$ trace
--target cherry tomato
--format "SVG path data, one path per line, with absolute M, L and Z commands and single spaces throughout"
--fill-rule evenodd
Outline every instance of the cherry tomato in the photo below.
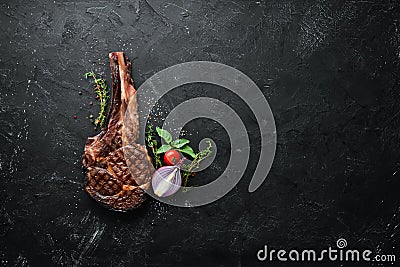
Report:
M 172 166 L 177 164 L 178 163 L 180 159 L 180 155 L 178 151 L 174 150 L 169 150 L 165 152 L 164 156 L 163 160 L 164 159 L 165 164 Z

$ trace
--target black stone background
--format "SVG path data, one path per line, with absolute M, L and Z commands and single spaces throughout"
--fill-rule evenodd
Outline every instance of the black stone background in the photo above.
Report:
M 20 266 L 72 265 L 141 266 L 267 266 L 267 262 L 256 262 L 256 252 L 266 244 L 275 249 L 308 248 L 322 249 L 332 246 L 340 236 L 347 239 L 349 248 L 368 248 L 377 253 L 398 255 L 400 217 L 399 194 L 400 163 L 399 154 L 400 100 L 399 81 L 400 39 L 399 3 L 395 1 L 216 1 L 164 1 L 148 0 L 126 1 L 56 1 L 1 1 L 0 22 L 1 36 L 0 57 L 0 142 L 1 200 L 0 255 L 2 264 Z M 247 188 L 258 159 L 259 137 L 258 128 L 250 111 L 238 98 L 224 89 L 202 84 L 195 84 L 176 89 L 167 99 L 170 106 L 195 96 L 214 96 L 232 106 L 245 122 L 252 140 L 252 157 L 245 176 L 236 188 L 219 201 L 203 207 L 190 209 L 168 206 L 151 199 L 138 210 L 125 214 L 104 210 L 83 191 L 83 175 L 81 169 L 81 156 L 86 138 L 94 134 L 93 126 L 85 117 L 97 112 L 97 105 L 87 106 L 94 98 L 91 86 L 83 77 L 83 73 L 92 69 L 110 79 L 107 54 L 111 51 L 124 51 L 133 61 L 133 76 L 137 86 L 158 71 L 178 63 L 195 60 L 208 60 L 227 64 L 242 71 L 255 81 L 268 100 L 275 116 L 278 136 L 277 152 L 272 169 L 263 185 L 253 194 L 248 193 Z M 230 152 L 225 132 L 218 124 L 205 120 L 197 120 L 185 127 L 193 142 L 201 136 L 213 136 L 219 146 L 218 160 L 208 170 L 198 176 L 196 183 L 218 175 L 225 166 Z

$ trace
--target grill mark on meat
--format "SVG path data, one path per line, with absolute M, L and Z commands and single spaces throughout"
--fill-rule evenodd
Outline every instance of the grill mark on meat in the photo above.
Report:
M 105 206 L 112 209 L 122 211 L 137 208 L 146 198 L 144 190 L 148 189 L 150 185 L 150 178 L 154 170 L 150 157 L 145 146 L 136 143 L 139 135 L 139 120 L 137 108 L 137 100 L 136 93 L 131 76 L 131 63 L 123 52 L 114 52 L 109 54 L 112 79 L 112 100 L 107 117 L 105 126 L 99 134 L 93 137 L 89 137 L 84 148 L 83 163 L 83 167 L 87 170 L 85 180 L 85 189 L 91 197 Z M 128 114 L 126 112 L 129 104 L 131 107 Z

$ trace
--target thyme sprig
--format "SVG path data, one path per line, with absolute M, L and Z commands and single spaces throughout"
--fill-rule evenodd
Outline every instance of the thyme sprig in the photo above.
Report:
M 158 168 L 162 166 L 160 155 L 156 153 L 157 151 L 157 147 L 158 143 L 154 138 L 154 130 L 152 126 L 150 125 L 148 125 L 147 137 L 146 138 L 147 146 L 150 147 L 154 156 L 155 161 L 156 165 L 156 168 Z
M 186 188 L 190 176 L 194 175 L 193 171 L 198 168 L 200 167 L 200 165 L 201 161 L 210 156 L 212 152 L 212 145 L 210 141 L 206 141 L 208 145 L 207 147 L 196 154 L 195 155 L 192 161 L 187 167 L 187 171 L 183 171 L 183 180 L 184 178 L 183 187 L 183 192 L 190 190 Z
M 106 117 L 106 111 L 107 101 L 109 98 L 109 96 L 105 79 L 99 78 L 97 78 L 97 77 L 93 71 L 92 71 L 85 73 L 85 79 L 92 78 L 93 78 L 95 87 L 94 90 L 96 94 L 97 98 L 100 103 L 100 109 L 98 117 L 94 120 L 94 124 L 97 128 L 98 125 L 101 129 L 103 127 Z

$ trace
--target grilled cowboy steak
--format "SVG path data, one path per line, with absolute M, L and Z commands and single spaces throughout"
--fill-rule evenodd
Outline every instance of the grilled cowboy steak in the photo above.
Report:
M 85 189 L 93 198 L 102 204 L 112 209 L 124 211 L 138 207 L 145 199 L 145 193 L 143 189 L 147 189 L 150 184 L 150 178 L 154 169 L 152 165 L 151 160 L 145 147 L 136 143 L 139 133 L 139 122 L 137 110 L 137 100 L 136 93 L 131 76 L 131 63 L 123 52 L 114 52 L 109 54 L 112 77 L 112 91 L 113 95 L 110 110 L 107 117 L 106 125 L 99 134 L 93 137 L 89 137 L 85 146 L 83 158 L 83 165 L 87 171 L 85 179 Z M 127 116 L 126 116 L 128 104 L 132 105 Z

